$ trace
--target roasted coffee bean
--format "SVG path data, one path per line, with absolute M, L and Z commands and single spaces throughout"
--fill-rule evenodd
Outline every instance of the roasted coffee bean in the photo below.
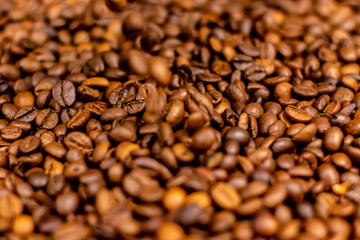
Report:
M 276 218 L 269 213 L 267 212 L 265 212 L 257 214 L 254 220 L 254 231 L 263 236 L 264 236 L 268 237 L 273 235 L 277 232 L 279 228 L 279 224 Z
M 72 82 L 65 80 L 63 80 L 58 82 L 53 86 L 52 91 L 53 98 L 63 107 L 68 107 L 72 105 L 75 101 L 76 99 L 76 91 L 74 86 Z
M 109 108 L 109 104 L 105 102 L 100 101 L 96 101 L 94 102 L 89 102 L 84 105 L 84 109 L 89 111 L 90 113 L 98 116 L 102 114 L 105 110 Z
M 55 128 L 59 121 L 58 114 L 54 111 L 50 109 L 46 109 L 39 111 L 36 117 L 35 122 L 37 126 L 43 128 L 43 129 L 47 129 L 49 130 Z
M 114 89 L 110 92 L 108 99 L 109 103 L 118 107 L 121 107 L 123 102 L 129 95 L 129 91 L 126 89 L 122 87 L 118 87 Z
M 63 145 L 62 143 L 56 142 L 51 142 L 45 146 L 44 150 L 51 155 L 57 158 L 61 158 L 65 157 L 66 153 L 66 149 Z
M 221 77 L 215 74 L 209 73 L 202 73 L 196 76 L 200 79 L 199 80 L 207 83 L 211 83 L 218 82 L 222 80 Z
M 254 65 L 249 67 L 245 70 L 244 75 L 249 81 L 253 82 L 257 82 L 263 80 L 266 76 L 266 69 L 261 65 Z
M 146 103 L 144 97 L 143 97 L 139 95 L 132 95 L 128 97 L 127 97 L 122 104 L 123 107 L 125 111 L 126 111 L 130 114 L 135 114 L 141 112 L 145 107 Z
M 14 120 L 19 120 L 25 122 L 31 122 L 36 119 L 37 114 L 37 110 L 33 107 L 24 107 L 20 109 L 19 109 L 14 116 Z
M 88 110 L 84 109 L 80 109 L 67 123 L 66 125 L 68 129 L 73 130 L 78 130 L 85 126 L 88 121 L 89 121 L 91 117 L 91 113 Z
M 74 192 L 67 192 L 58 196 L 55 202 L 56 209 L 58 213 L 62 215 L 66 215 L 72 213 L 78 208 L 79 204 L 79 199 L 78 195 Z
M 22 134 L 22 132 L 21 128 L 14 126 L 8 126 L 4 128 L 0 131 L 0 134 L 1 138 L 8 141 L 12 141 L 16 140 L 20 138 Z
M 344 135 L 341 129 L 337 127 L 330 127 L 326 132 L 324 136 L 323 144 L 325 149 L 331 152 L 336 152 L 340 149 L 343 139 Z
M 241 202 L 241 197 L 239 193 L 231 186 L 228 184 L 223 182 L 219 182 L 212 186 L 211 191 L 211 195 L 216 204 L 220 206 L 221 208 L 230 209 L 235 209 Z
M 311 115 L 308 114 L 308 113 L 301 109 L 297 107 L 290 105 L 285 108 L 285 112 L 286 116 L 290 121 L 295 122 L 302 122 L 300 123 L 308 122 L 312 119 Z
M 77 149 L 84 154 L 89 153 L 93 150 L 92 143 L 89 137 L 85 134 L 81 132 L 76 131 L 69 133 L 65 138 L 64 140 L 64 144 L 69 148 L 75 148 Z
M 39 149 L 40 145 L 40 138 L 35 136 L 29 136 L 27 137 L 21 141 L 20 146 L 19 144 L 19 149 L 22 153 L 27 154 L 33 153 L 37 151 Z

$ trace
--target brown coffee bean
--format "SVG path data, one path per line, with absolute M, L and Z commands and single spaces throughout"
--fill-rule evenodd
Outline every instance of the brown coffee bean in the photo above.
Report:
M 35 136 L 29 136 L 24 139 L 23 139 L 19 145 L 19 150 L 23 153 L 28 154 L 36 152 L 39 149 L 40 145 L 40 138 Z
M 175 240 L 184 239 L 185 235 L 184 230 L 178 224 L 170 222 L 160 225 L 162 226 L 156 231 L 156 239 L 161 240 L 167 240 L 165 239 L 171 240 Z
M 219 60 L 215 60 L 211 65 L 211 70 L 216 74 L 222 77 L 224 77 L 230 75 L 232 73 L 232 69 L 230 65 L 227 62 Z
M 215 130 L 211 128 L 203 128 L 194 133 L 193 138 L 192 148 L 199 151 L 204 151 L 208 149 L 217 141 L 215 133 Z
M 41 188 L 45 187 L 48 183 L 49 176 L 44 173 L 45 172 L 40 171 L 37 171 L 33 172 L 29 175 L 28 180 L 29 184 L 30 184 L 35 188 Z
M 150 72 L 150 74 L 159 84 L 167 86 L 170 82 L 171 73 L 168 66 L 167 65 L 164 60 L 158 57 L 154 57 L 150 62 L 150 68 L 149 66 Z
M 329 129 L 330 129 L 331 125 L 328 119 L 324 117 L 314 117 L 312 120 L 312 122 L 316 124 L 317 128 L 319 133 L 323 134 L 324 133 Z
M 126 5 L 127 5 L 128 1 L 126 0 L 105 0 L 105 3 L 108 8 L 113 11 L 119 11 L 123 10 Z
M 56 112 L 50 109 L 45 109 L 40 111 L 39 111 L 36 117 L 35 122 L 37 126 L 43 128 L 43 129 L 47 129 L 49 130 L 55 128 L 58 123 L 59 120 L 58 115 Z
M 216 204 L 222 208 L 229 209 L 234 209 L 238 207 L 238 206 L 241 202 L 241 197 L 240 195 L 233 187 L 228 184 L 224 182 L 218 182 L 212 186 L 210 192 L 212 197 Z
M 72 224 L 68 223 L 63 223 L 58 226 L 54 231 L 52 235 L 54 239 L 55 240 L 63 240 L 71 238 L 76 239 L 85 239 L 91 236 L 91 228 L 83 224 L 79 223 Z
M 306 143 L 311 141 L 315 135 L 317 131 L 317 127 L 315 123 L 311 123 L 309 124 L 303 128 L 296 134 L 292 137 L 292 141 L 296 143 Z
M 32 217 L 31 216 L 22 214 L 22 215 L 17 215 L 12 225 L 13 232 L 17 235 L 20 236 L 27 236 L 33 232 L 35 227 L 34 221 Z
M 20 108 L 27 107 L 33 107 L 35 102 L 35 98 L 32 92 L 26 91 L 25 92 L 21 92 L 15 96 L 13 100 L 15 105 Z
M 123 24 L 123 32 L 128 36 L 135 36 L 141 33 L 145 25 L 143 15 L 139 13 L 135 12 L 130 12 L 125 18 Z
M 251 225 L 249 222 L 245 221 L 240 221 L 242 222 L 236 222 L 235 226 L 234 227 L 234 235 L 235 239 L 240 239 L 238 240 L 247 239 L 252 239 L 254 234 L 254 230 L 253 230 Z
M 55 100 L 63 107 L 68 107 L 72 105 L 75 101 L 76 97 L 76 91 L 74 86 L 72 82 L 66 80 L 62 80 L 62 81 L 57 82 L 52 89 L 52 94 Z
M 295 219 L 293 219 L 288 222 L 287 221 L 281 229 L 279 229 L 278 236 L 281 239 L 289 239 L 294 238 L 298 236 L 300 231 L 301 223 L 299 220 Z
M 272 136 L 279 137 L 283 136 L 286 130 L 286 124 L 285 122 L 281 120 L 276 120 L 269 128 L 269 135 Z
M 48 153 L 57 158 L 61 158 L 65 157 L 66 152 L 66 148 L 61 143 L 57 142 L 52 142 L 46 145 L 44 150 Z
M 23 212 L 23 204 L 21 201 L 21 200 L 16 194 L 5 191 L 0 198 L 0 205 L 1 209 L 3 209 L 0 214 L 1 217 L 6 218 L 13 218 L 17 216 Z M 4 191 L 4 190 L 5 189 L 1 190 Z
M 164 193 L 164 189 L 160 188 L 159 183 L 155 180 L 151 179 L 148 175 L 140 171 L 136 171 L 134 170 L 128 174 L 124 176 L 123 182 L 123 186 L 125 191 L 132 196 L 136 197 L 146 202 L 154 202 L 159 201 L 162 197 Z
M 111 84 L 109 82 L 106 78 L 100 77 L 92 77 L 94 78 L 89 78 L 82 82 L 81 85 L 85 86 L 94 87 L 107 87 Z
M 275 207 L 280 204 L 286 199 L 287 195 L 287 189 L 285 184 L 284 184 L 278 183 L 280 184 L 275 185 L 269 189 L 269 191 L 265 194 L 264 199 L 264 204 L 265 206 L 270 208 Z
M 67 123 L 66 125 L 68 129 L 73 130 L 78 130 L 85 126 L 88 121 L 89 121 L 91 117 L 91 113 L 88 110 L 84 109 L 80 109 Z
M 346 132 L 347 133 L 355 136 L 360 134 L 360 119 L 355 119 L 351 120 L 348 124 L 346 124 L 344 129 Z
M 330 164 L 324 163 L 318 167 L 318 172 L 319 178 L 327 184 L 332 185 L 339 183 L 339 174 L 334 166 Z
M 266 70 L 264 66 L 260 65 L 254 65 L 247 68 L 246 69 L 244 73 L 245 78 L 252 82 L 257 82 L 263 80 L 266 76 Z
M 55 204 L 57 212 L 62 215 L 67 215 L 76 211 L 79 205 L 79 198 L 77 193 L 73 192 L 67 192 L 59 195 L 56 199 Z
M 123 105 L 124 110 L 128 112 L 130 114 L 135 114 L 141 112 L 145 107 L 146 103 L 144 97 L 141 96 L 137 94 L 133 94 L 135 95 L 131 95 L 125 99 L 122 105 Z
M 180 207 L 184 204 L 186 196 L 186 194 L 185 190 L 179 187 L 172 187 L 166 191 L 162 200 L 162 201 L 164 205 L 168 210 L 172 210 L 176 209 Z
M 20 109 L 19 109 L 14 116 L 14 120 L 19 120 L 25 122 L 31 122 L 36 119 L 37 114 L 37 110 L 33 107 L 24 107 Z
M 4 128 L 0 131 L 0 134 L 1 138 L 5 140 L 12 141 L 16 140 L 20 138 L 22 134 L 22 132 L 21 128 L 13 126 L 8 126 Z
M 289 169 L 289 174 L 296 177 L 312 177 L 314 173 L 313 172 L 310 167 L 304 165 L 294 166 Z
M 172 150 L 177 159 L 182 162 L 190 162 L 194 160 L 195 156 L 193 152 L 189 149 L 187 148 L 185 144 L 181 143 L 177 143 L 172 146 Z
M 215 74 L 209 73 L 202 73 L 198 75 L 197 76 L 200 81 L 202 81 L 208 83 L 213 83 L 221 81 L 222 79 L 221 77 Z
M 263 236 L 268 236 L 266 237 L 276 234 L 279 228 L 279 224 L 274 216 L 267 212 L 263 212 L 258 214 L 257 214 L 254 220 L 254 228 L 255 232 Z
M 334 153 L 331 157 L 333 163 L 337 166 L 345 169 L 348 170 L 352 167 L 352 164 L 350 158 L 344 153 Z
M 286 116 L 290 121 L 294 122 L 298 122 L 302 123 L 309 122 L 312 118 L 308 113 L 301 109 L 290 105 L 285 108 L 285 112 Z
M 122 119 L 127 117 L 128 115 L 128 114 L 124 109 L 116 108 L 108 108 L 110 109 L 106 109 L 100 116 L 100 121 L 103 122 L 108 122 L 112 121 L 116 119 Z
M 336 127 L 332 127 L 328 129 L 324 136 L 324 139 L 323 144 L 325 149 L 331 152 L 335 152 L 339 150 L 341 146 L 343 139 L 344 136 L 342 131 L 340 128 Z
M 113 105 L 118 106 L 116 107 L 120 107 L 122 106 L 122 102 L 129 96 L 129 91 L 126 89 L 120 86 L 113 89 L 109 94 L 108 101 Z
M 100 101 L 97 101 L 93 102 L 89 102 L 84 105 L 84 109 L 89 111 L 90 113 L 95 115 L 98 116 L 102 114 L 105 110 L 109 108 L 109 104 L 105 102 Z
M 318 93 L 318 90 L 313 86 L 299 85 L 292 87 L 292 92 L 297 96 L 305 98 L 309 98 L 316 97 Z
M 89 137 L 85 134 L 81 132 L 76 131 L 72 132 L 65 136 L 64 143 L 68 148 L 75 148 L 77 149 L 84 154 L 89 153 L 93 150 L 92 142 L 91 141 Z
M 16 113 L 19 109 L 15 104 L 7 103 L 6 103 L 2 105 L 2 112 L 5 117 L 9 120 L 13 120 Z

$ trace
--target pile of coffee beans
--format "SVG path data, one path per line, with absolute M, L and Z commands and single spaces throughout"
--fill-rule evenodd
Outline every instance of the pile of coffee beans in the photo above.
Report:
M 98 239 L 151 240 L 263 240 L 267 239 L 294 240 L 337 240 L 360 239 L 360 2 L 355 0 L 66 0 L 0 0 L 0 240 L 94 240 Z

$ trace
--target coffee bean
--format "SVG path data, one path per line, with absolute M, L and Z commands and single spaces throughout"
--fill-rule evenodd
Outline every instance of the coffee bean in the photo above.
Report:
M 48 176 L 43 172 L 37 171 L 32 173 L 31 173 L 29 177 L 28 178 L 29 183 L 35 188 L 42 188 L 46 186 L 48 182 Z
M 300 97 L 308 98 L 315 97 L 317 96 L 318 92 L 318 90 L 313 86 L 297 85 L 292 88 L 292 92 L 296 95 Z
M 20 108 L 25 107 L 33 107 L 35 102 L 35 100 L 34 96 L 31 92 L 27 91 L 23 92 L 21 92 L 14 97 L 14 104 Z M 0 92 L 1 90 L 1 85 L 0 86 Z M 0 82 L 1 83 L 1 80 Z
M 343 133 L 340 128 L 336 127 L 332 127 L 328 129 L 324 136 L 324 140 L 323 145 L 324 143 L 324 148 L 329 151 L 334 152 L 338 151 L 340 149 L 343 139 L 344 136 Z
M 29 136 L 24 139 L 23 139 L 19 145 L 19 150 L 23 153 L 27 154 L 36 152 L 39 149 L 40 145 L 40 138 L 35 136 Z
M 64 193 L 58 196 L 55 202 L 57 212 L 62 215 L 66 215 L 72 213 L 78 208 L 79 204 L 79 198 L 77 194 L 73 192 L 66 192 L 68 193 Z
M 16 140 L 20 138 L 22 134 L 22 132 L 21 128 L 14 126 L 7 126 L 0 131 L 0 135 L 2 139 L 12 141 Z
M 202 151 L 209 149 L 211 146 L 216 140 L 216 136 L 214 130 L 211 128 L 203 128 L 194 133 L 193 137 L 193 141 L 192 148 L 196 150 L 204 150 Z
M 36 117 L 35 122 L 37 126 L 43 128 L 43 129 L 47 129 L 49 130 L 55 128 L 58 123 L 59 119 L 58 118 L 58 114 L 54 111 L 50 109 L 46 109 L 39 111 Z
M 171 73 L 168 67 L 164 61 L 160 58 L 153 58 L 150 62 L 150 68 L 149 66 L 150 72 L 150 74 L 159 84 L 164 85 L 168 85 L 170 82 Z
M 80 239 L 85 239 L 89 237 L 91 233 L 91 229 L 87 226 L 79 223 L 74 224 L 66 223 L 62 223 L 64 224 L 60 224 L 52 234 L 54 239 L 57 240 L 64 240 L 69 238 Z
M 22 213 L 23 209 L 23 203 L 22 203 L 20 198 L 15 194 L 2 189 L 3 194 L 2 195 L 0 198 L 0 205 L 2 210 L 3 208 L 3 211 L 1 211 L 0 216 L 4 218 L 13 218 Z
M 352 120 L 348 123 L 346 124 L 344 129 L 347 133 L 355 136 L 360 134 L 360 120 L 358 119 L 354 119 Z
M 125 99 L 123 103 L 123 107 L 125 111 L 126 111 L 130 114 L 135 114 L 140 112 L 144 109 L 146 104 L 145 100 L 142 96 L 138 95 L 131 95 Z
M 222 77 L 224 77 L 230 75 L 232 73 L 232 69 L 230 65 L 227 62 L 219 60 L 215 60 L 211 65 L 211 70 L 216 74 Z
M 78 130 L 85 126 L 88 121 L 89 121 L 91 117 L 91 113 L 87 110 L 85 109 L 81 109 L 67 122 L 67 128 L 73 130 Z
M 253 82 L 257 82 L 263 80 L 266 76 L 266 69 L 261 65 L 254 65 L 249 67 L 245 70 L 244 75 L 249 81 Z
M 339 183 L 339 174 L 336 169 L 333 165 L 324 163 L 318 167 L 318 172 L 319 178 L 327 184 L 332 185 Z
M 212 197 L 216 204 L 222 208 L 229 209 L 235 209 L 241 202 L 241 197 L 239 193 L 231 186 L 228 184 L 224 182 L 218 182 L 211 187 L 211 191 L 210 192 Z
M 53 98 L 63 107 L 68 107 L 72 105 L 75 101 L 76 97 L 76 91 L 74 86 L 73 83 L 67 80 L 63 80 L 58 82 L 53 86 L 52 91 Z
M 85 134 L 81 132 L 76 131 L 72 132 L 65 136 L 64 143 L 68 148 L 75 148 L 79 150 L 81 152 L 85 154 L 91 152 L 93 149 L 92 143 L 89 137 Z
M 19 120 L 25 122 L 31 122 L 36 119 L 37 114 L 37 110 L 33 107 L 24 107 L 20 109 L 19 109 L 14 116 L 14 120 Z
M 26 236 L 30 234 L 34 231 L 35 226 L 33 218 L 31 216 L 22 214 L 22 215 L 17 215 L 12 225 L 13 232 L 17 235 L 22 236 Z
M 298 122 L 302 123 L 309 122 L 312 118 L 308 113 L 301 109 L 290 105 L 285 108 L 285 112 L 286 116 L 290 121 L 294 122 Z
M 185 235 L 184 231 L 178 224 L 169 222 L 167 222 L 169 223 L 165 223 L 157 230 L 156 235 L 158 240 L 173 239 L 171 240 L 182 239 L 186 236 Z
M 257 214 L 254 220 L 254 230 L 259 234 L 266 237 L 274 235 L 278 231 L 279 227 L 279 224 L 274 216 L 267 212 L 264 212 Z
M 199 80 L 207 83 L 211 83 L 218 82 L 222 80 L 221 77 L 215 74 L 209 73 L 202 73 L 198 75 L 197 76 Z
M 337 166 L 345 169 L 348 170 L 351 168 L 352 164 L 350 159 L 346 154 L 342 153 L 334 153 L 331 157 L 333 163 Z
M 296 143 L 303 143 L 310 142 L 315 135 L 317 131 L 317 128 L 315 124 L 313 123 L 311 123 L 309 124 L 300 130 L 300 132 L 299 132 L 292 137 L 292 141 Z M 324 138 L 325 140 L 325 137 Z
M 126 175 L 124 177 L 123 182 L 123 186 L 126 192 L 135 197 L 147 202 L 155 202 L 161 199 L 164 193 L 164 189 L 160 188 L 159 184 L 156 180 L 152 180 L 148 175 L 140 171 L 133 171 Z

